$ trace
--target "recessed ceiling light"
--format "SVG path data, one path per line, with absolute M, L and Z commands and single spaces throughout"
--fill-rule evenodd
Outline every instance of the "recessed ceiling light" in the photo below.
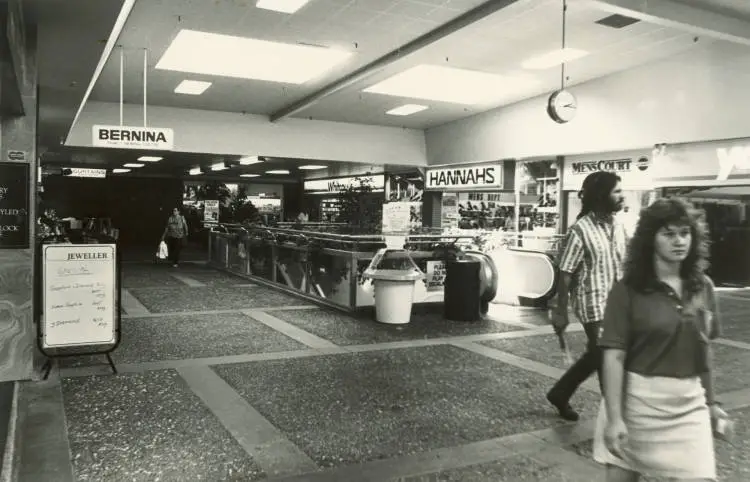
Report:
M 299 166 L 299 168 L 297 169 L 304 170 L 313 170 L 326 169 L 327 167 L 328 166 L 318 165 L 302 165 L 304 166 Z
M 259 163 L 263 162 L 256 156 L 248 156 L 241 158 L 239 161 L 240 165 L 250 165 Z
M 144 164 L 136 163 L 127 163 L 123 165 L 123 167 L 130 168 L 140 168 L 144 166 Z
M 124 173 L 131 172 L 131 169 L 130 169 L 117 168 L 112 170 L 113 173 Z
M 399 107 L 390 110 L 385 113 L 389 115 L 401 116 L 405 116 L 413 114 L 428 109 L 428 107 L 423 105 L 413 104 L 406 104 Z
M 556 50 L 537 56 L 528 59 L 522 63 L 522 67 L 526 69 L 541 70 L 551 68 L 559 65 L 563 63 L 572 61 L 588 55 L 587 51 L 571 48 L 565 48 Z
M 281 175 L 287 174 L 291 173 L 287 170 L 269 170 L 271 171 L 266 171 L 266 174 L 272 174 Z
M 469 105 L 473 105 L 500 99 L 510 92 L 518 91 L 538 82 L 530 77 L 514 77 L 434 65 L 418 65 L 363 90 L 372 93 Z
M 259 8 L 285 13 L 294 13 L 307 3 L 310 0 L 257 0 L 256 6 Z
M 240 177 L 249 178 L 258 177 L 261 175 L 257 174 L 241 174 Z
M 157 64 L 157 69 L 191 73 L 297 84 L 301 84 L 328 71 L 350 57 L 352 53 L 347 51 L 306 45 L 282 43 L 182 29 L 176 36 Z
M 196 167 L 189 170 L 189 174 L 192 175 L 198 175 L 202 174 L 202 171 L 200 167 Z
M 157 162 L 163 159 L 163 157 L 153 156 L 142 156 L 137 159 L 138 161 L 147 162 Z
M 189 80 L 184 80 L 175 88 L 174 92 L 179 94 L 194 95 L 200 95 L 206 91 L 212 84 L 212 82 L 197 81 Z
M 212 171 L 219 171 L 227 169 L 227 168 L 224 162 L 220 162 L 212 165 L 211 168 Z

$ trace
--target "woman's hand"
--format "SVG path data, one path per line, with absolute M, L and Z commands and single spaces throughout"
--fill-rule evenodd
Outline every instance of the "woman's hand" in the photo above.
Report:
M 608 422 L 605 428 L 604 437 L 605 444 L 608 450 L 615 456 L 621 459 L 624 459 L 623 448 L 627 445 L 628 437 L 627 427 L 622 419 L 616 419 Z

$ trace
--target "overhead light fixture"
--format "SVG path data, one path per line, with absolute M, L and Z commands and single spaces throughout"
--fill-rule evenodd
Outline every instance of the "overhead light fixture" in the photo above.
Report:
M 265 172 L 267 173 L 265 174 L 282 175 L 288 174 L 291 173 L 287 170 L 270 170 Z
M 112 170 L 112 173 L 116 174 L 119 173 L 124 173 L 131 172 L 131 169 L 116 168 Z
M 310 0 L 258 0 L 256 4 L 257 7 L 263 9 L 271 10 L 283 13 L 294 13 L 307 3 Z
M 565 48 L 556 50 L 540 55 L 528 59 L 521 64 L 524 69 L 537 70 L 541 70 L 551 68 L 559 65 L 568 62 L 581 58 L 589 54 L 587 51 L 571 48 Z
M 184 80 L 175 88 L 174 92 L 178 94 L 195 95 L 200 95 L 206 91 L 212 84 L 212 82 L 198 81 L 188 80 Z
M 219 171 L 227 169 L 227 168 L 224 162 L 221 162 L 211 165 L 211 170 L 214 171 Z
M 303 170 L 313 170 L 326 169 L 327 167 L 328 166 L 318 165 L 302 165 L 304 166 L 299 166 L 298 169 Z
M 402 116 L 407 116 L 419 112 L 426 110 L 428 107 L 423 105 L 413 104 L 406 104 L 399 107 L 390 110 L 385 113 L 389 115 Z
M 136 163 L 127 163 L 123 165 L 123 167 L 128 168 L 140 168 L 144 166 L 144 164 Z
M 197 168 L 192 168 L 189 170 L 189 174 L 192 175 L 199 175 L 203 173 L 200 167 L 195 167 Z
M 241 165 L 251 165 L 259 163 L 260 163 L 264 162 L 257 157 L 259 156 L 245 156 L 247 157 L 242 157 L 239 161 L 240 166 Z
M 160 161 L 164 158 L 163 157 L 153 156 L 142 156 L 137 159 L 138 161 L 147 162 L 156 162 Z
M 537 83 L 535 79 L 526 76 L 520 77 L 504 76 L 482 72 L 448 67 L 424 64 L 416 66 L 369 87 L 363 90 L 367 92 L 410 98 L 438 101 L 467 105 L 479 104 L 499 99 L 510 93 L 526 88 Z
M 240 177 L 247 178 L 259 177 L 261 175 L 259 174 L 241 174 Z
M 350 57 L 352 53 L 348 51 L 305 45 L 283 43 L 183 29 L 178 33 L 157 64 L 156 69 L 217 76 L 296 84 L 301 84 L 326 72 Z

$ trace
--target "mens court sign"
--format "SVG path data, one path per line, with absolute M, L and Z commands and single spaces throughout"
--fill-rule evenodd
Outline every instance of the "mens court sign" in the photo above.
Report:
M 167 128 L 137 127 L 124 126 L 94 125 L 92 129 L 92 147 L 135 149 L 164 150 L 173 150 L 174 146 L 174 134 L 173 129 Z

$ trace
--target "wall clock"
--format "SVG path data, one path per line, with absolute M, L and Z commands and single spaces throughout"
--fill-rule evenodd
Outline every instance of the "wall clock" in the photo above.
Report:
M 575 117 L 577 110 L 577 101 L 574 95 L 570 92 L 564 89 L 556 91 L 549 97 L 547 108 L 547 112 L 551 119 L 558 123 L 563 124 L 569 122 Z

